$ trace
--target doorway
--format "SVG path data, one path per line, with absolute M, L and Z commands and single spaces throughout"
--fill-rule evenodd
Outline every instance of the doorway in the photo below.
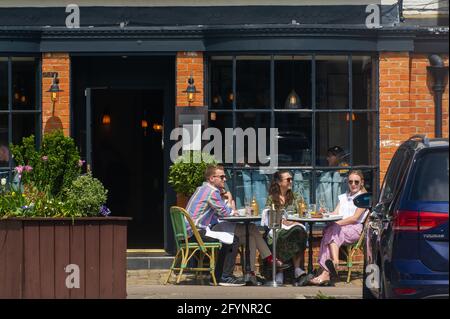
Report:
M 108 191 L 108 198 L 107 205 L 113 215 L 133 217 L 128 227 L 128 248 L 160 248 L 164 247 L 164 182 L 163 126 L 164 90 L 136 89 L 107 89 L 90 89 L 90 131 L 90 159 L 93 176 L 101 180 Z

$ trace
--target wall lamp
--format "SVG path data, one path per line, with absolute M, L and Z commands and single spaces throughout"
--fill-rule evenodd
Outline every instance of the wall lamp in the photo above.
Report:
M 54 107 L 56 102 L 58 98 L 58 93 L 64 91 L 59 88 L 59 84 L 58 73 L 54 72 L 53 75 L 52 84 L 49 90 L 46 91 L 51 93 L 51 100 L 53 104 L 52 113 L 54 113 Z
M 182 92 L 185 93 L 186 93 L 188 102 L 190 103 L 194 102 L 196 93 L 200 93 L 200 91 L 197 91 L 197 90 L 194 84 L 194 79 L 192 74 L 191 74 L 188 80 L 188 85 L 185 91 Z

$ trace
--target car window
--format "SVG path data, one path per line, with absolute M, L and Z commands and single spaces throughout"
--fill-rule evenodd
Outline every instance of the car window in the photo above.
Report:
M 425 201 L 449 201 L 449 157 L 448 150 L 441 150 L 437 151 L 428 151 L 418 158 L 416 164 L 409 200 Z
M 405 149 L 399 148 L 394 155 L 392 159 L 387 172 L 384 179 L 379 201 L 385 203 L 391 201 L 394 195 L 395 187 L 397 179 L 399 174 L 399 170 L 401 165 L 404 152 Z

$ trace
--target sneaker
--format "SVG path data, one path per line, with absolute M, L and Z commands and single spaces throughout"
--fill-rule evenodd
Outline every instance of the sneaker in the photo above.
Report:
M 231 287 L 236 286 L 245 286 L 246 284 L 244 280 L 240 278 L 238 278 L 234 276 L 225 276 L 227 277 L 222 276 L 222 277 L 219 281 L 219 285 L 222 286 L 227 286 Z

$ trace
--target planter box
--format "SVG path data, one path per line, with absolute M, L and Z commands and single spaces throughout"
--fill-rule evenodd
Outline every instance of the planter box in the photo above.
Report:
M 69 218 L 15 218 L 0 220 L 0 298 L 126 298 L 126 260 L 127 238 L 127 223 L 131 218 L 119 217 L 77 218 L 73 220 Z

